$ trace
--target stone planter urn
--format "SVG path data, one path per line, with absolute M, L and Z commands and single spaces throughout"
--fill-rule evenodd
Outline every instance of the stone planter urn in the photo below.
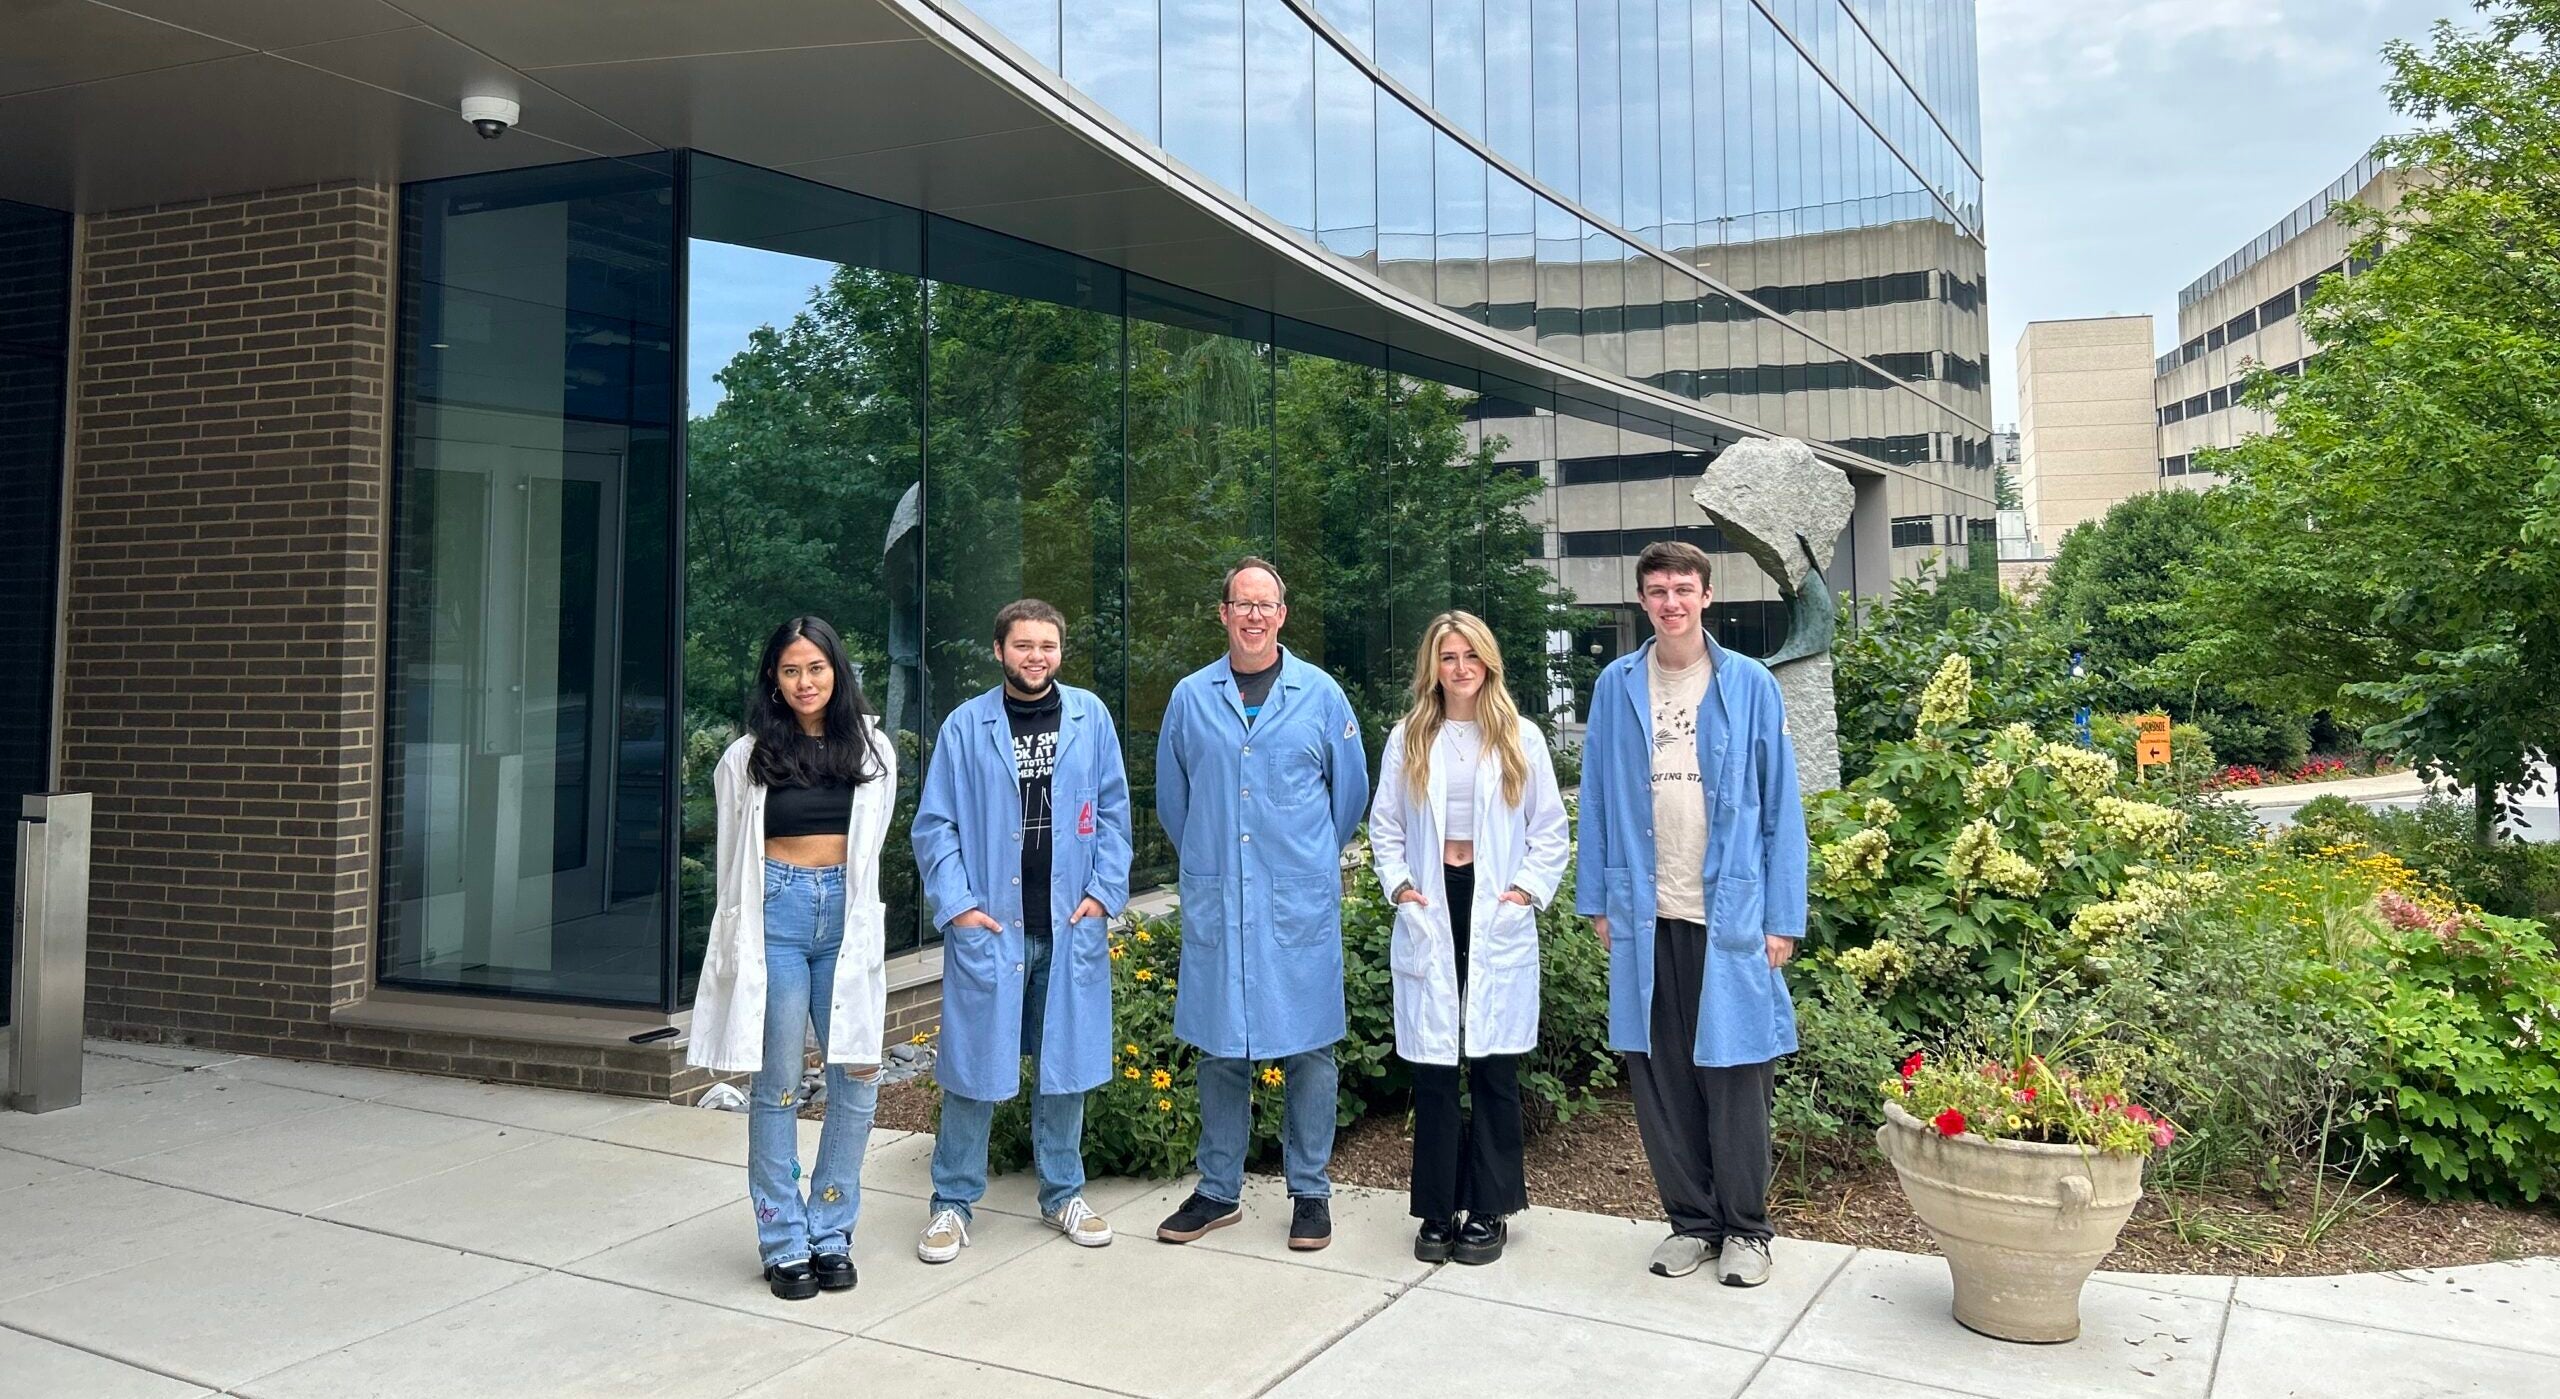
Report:
M 2140 1194 L 2144 1157 L 2066 1145 L 1988 1140 L 1970 1133 L 1946 1138 L 1907 1112 L 1899 1102 L 1888 1101 L 1877 1144 L 1895 1168 L 1914 1213 L 1934 1234 L 1953 1274 L 1954 1318 L 1968 1329 L 1997 1339 L 2035 1343 L 2067 1342 L 2081 1334 L 2078 1301 L 2087 1276 L 2112 1249 Z

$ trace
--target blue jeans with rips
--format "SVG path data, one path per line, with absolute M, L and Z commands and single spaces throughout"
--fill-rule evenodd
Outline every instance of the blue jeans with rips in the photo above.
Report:
M 764 938 L 767 981 L 761 1070 L 753 1077 L 749 1129 L 750 1200 L 755 1212 L 760 1253 L 766 1265 L 804 1260 L 816 1253 L 848 1253 L 860 1209 L 860 1169 L 877 1106 L 878 1080 L 857 1078 L 842 1064 L 825 1066 L 826 1106 L 817 1157 L 803 1197 L 796 1122 L 807 1035 L 813 1024 L 820 1046 L 827 1044 L 835 969 L 846 922 L 844 867 L 811 868 L 764 861 Z

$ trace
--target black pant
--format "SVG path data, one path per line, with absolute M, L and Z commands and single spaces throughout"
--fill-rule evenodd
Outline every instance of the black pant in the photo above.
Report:
M 1522 1107 L 1517 1078 L 1519 1055 L 1475 1057 L 1457 1065 L 1414 1065 L 1414 1144 L 1410 1213 L 1425 1220 L 1448 1220 L 1462 1211 L 1484 1217 L 1503 1216 L 1526 1208 Z M 1444 866 L 1446 905 L 1451 925 L 1462 1008 L 1474 888 L 1474 866 Z M 1463 1111 L 1459 1093 L 1462 1072 L 1472 1101 L 1472 1118 Z
M 1720 1244 L 1727 1237 L 1766 1240 L 1772 1236 L 1765 1206 L 1773 1169 L 1770 1127 L 1775 1082 L 1772 1062 L 1715 1069 L 1693 1063 L 1707 933 L 1699 923 L 1660 918 L 1655 931 L 1654 983 L 1649 1034 L 1652 1052 L 1626 1054 L 1641 1138 L 1673 1233 Z

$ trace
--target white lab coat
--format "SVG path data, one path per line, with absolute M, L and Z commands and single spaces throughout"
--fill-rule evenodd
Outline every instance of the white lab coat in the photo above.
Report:
M 1373 867 L 1387 896 L 1408 880 L 1429 902 L 1396 904 L 1391 951 L 1396 1052 L 1410 1062 L 1451 1066 L 1466 1057 L 1524 1054 L 1535 1048 L 1540 1008 L 1537 912 L 1554 898 L 1571 856 L 1566 816 L 1544 736 L 1535 724 L 1523 718 L 1519 730 L 1530 773 L 1518 807 L 1504 802 L 1500 758 L 1488 749 L 1479 755 L 1475 776 L 1475 879 L 1466 996 L 1461 1000 L 1440 854 L 1449 798 L 1446 761 L 1434 761 L 1423 800 L 1415 800 L 1403 775 L 1405 726 L 1399 723 L 1387 739 L 1369 822 Z M 1513 886 L 1532 896 L 1534 908 L 1500 899 Z
M 717 831 L 715 910 L 695 1001 L 687 1057 L 691 1065 L 725 1073 L 760 1071 L 766 1006 L 762 876 L 767 788 L 748 773 L 753 736 L 738 738 L 724 753 L 714 773 Z M 855 788 L 848 834 L 844 936 L 833 981 L 825 1062 L 861 1067 L 880 1064 L 885 1029 L 884 910 L 879 891 L 879 863 L 896 791 L 896 751 L 876 722 L 868 722 L 867 736 L 881 775 Z

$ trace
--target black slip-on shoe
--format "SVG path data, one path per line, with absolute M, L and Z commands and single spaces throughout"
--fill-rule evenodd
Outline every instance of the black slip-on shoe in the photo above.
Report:
M 1453 1218 L 1446 1220 L 1424 1220 L 1419 1226 L 1414 1245 L 1414 1255 L 1417 1260 L 1429 1263 L 1441 1263 L 1449 1260 L 1460 1232 L 1458 1219 Z
M 1294 1251 L 1318 1251 L 1330 1245 L 1332 1233 L 1328 1199 L 1320 1197 L 1294 1197 L 1288 1247 Z
M 842 1291 L 854 1289 L 857 1282 L 857 1272 L 849 1255 L 842 1253 L 821 1253 L 814 1256 L 811 1264 L 817 1287 L 823 1291 Z
M 1507 1220 L 1500 1216 L 1475 1217 L 1471 1215 L 1450 1253 L 1454 1261 L 1466 1265 L 1483 1265 L 1496 1261 L 1502 1256 L 1507 1240 Z
M 1241 1204 L 1215 1200 L 1195 1190 L 1178 1209 L 1161 1223 L 1156 1236 L 1160 1241 L 1179 1244 L 1193 1242 L 1212 1230 L 1238 1223 L 1242 1217 Z
M 785 1300 L 806 1300 L 816 1297 L 820 1284 L 808 1259 L 767 1265 L 763 1273 L 775 1297 Z

